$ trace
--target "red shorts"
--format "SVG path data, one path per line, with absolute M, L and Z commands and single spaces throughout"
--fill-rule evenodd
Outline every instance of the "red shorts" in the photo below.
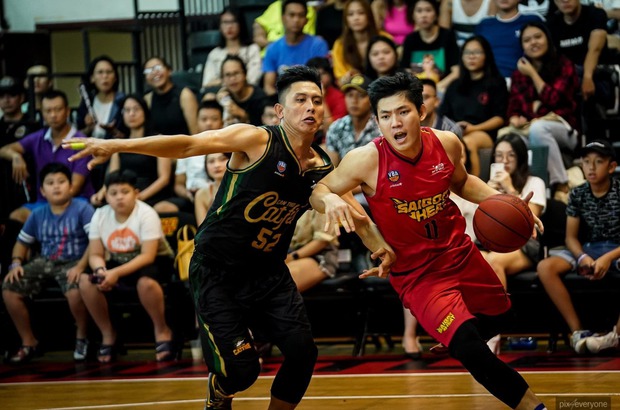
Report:
M 404 306 L 410 309 L 427 333 L 446 346 L 448 346 L 455 332 L 463 322 L 473 318 L 475 313 L 494 316 L 504 313 L 510 308 L 511 302 L 503 286 L 494 271 L 484 259 L 480 252 L 472 245 L 469 253 L 459 263 L 447 266 L 442 270 L 435 267 L 426 270 L 422 273 L 414 272 L 417 277 L 413 282 L 408 276 L 392 276 L 390 280 L 393 286 L 400 296 Z

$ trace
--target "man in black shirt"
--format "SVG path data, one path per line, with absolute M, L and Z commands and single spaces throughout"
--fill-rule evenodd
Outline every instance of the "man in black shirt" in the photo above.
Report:
M 599 123 L 601 108 L 613 104 L 612 86 L 609 78 L 605 76 L 603 71 L 597 70 L 597 65 L 612 63 L 611 54 L 607 46 L 607 37 L 606 26 L 607 18 L 604 10 L 591 5 L 582 5 L 579 0 L 555 0 L 558 10 L 549 19 L 548 24 L 557 49 L 575 64 L 582 81 L 581 88 L 584 107 L 585 131 L 589 139 L 602 137 L 602 130 Z

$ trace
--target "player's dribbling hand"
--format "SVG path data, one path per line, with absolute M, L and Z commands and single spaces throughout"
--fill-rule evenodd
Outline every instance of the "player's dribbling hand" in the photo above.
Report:
M 392 249 L 387 249 L 382 247 L 370 255 L 372 260 L 380 259 L 381 263 L 378 267 L 374 267 L 368 270 L 364 270 L 362 274 L 359 275 L 359 278 L 363 279 L 368 277 L 375 276 L 382 278 L 386 278 L 389 274 L 391 270 L 391 265 L 395 262 L 396 258 L 395 254 Z
M 544 233 L 544 226 L 542 222 L 536 215 L 532 213 L 532 214 L 534 221 L 534 227 L 532 235 L 532 239 L 537 237 L 537 232 L 538 230 L 541 234 Z M 528 204 L 531 199 L 533 195 L 533 191 L 530 191 L 524 199 L 523 199 L 526 204 Z
M 92 170 L 95 165 L 101 164 L 107 162 L 113 152 L 105 146 L 109 144 L 110 140 L 105 140 L 94 138 L 75 138 L 63 141 L 62 147 L 65 149 L 70 149 L 78 151 L 78 152 L 70 157 L 68 161 L 72 162 L 92 154 L 93 159 L 88 164 L 88 169 Z

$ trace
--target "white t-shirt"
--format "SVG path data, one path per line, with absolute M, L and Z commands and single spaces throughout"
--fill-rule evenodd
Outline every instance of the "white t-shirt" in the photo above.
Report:
M 546 205 L 547 198 L 546 197 L 546 187 L 544 182 L 541 178 L 534 176 L 529 176 L 528 179 L 519 196 L 522 199 L 526 199 L 525 198 L 530 191 L 532 191 L 533 195 L 529 203 L 536 204 L 542 206 L 544 212 Z
M 102 128 L 99 124 L 107 124 L 109 119 L 112 106 L 113 102 L 112 101 L 105 103 L 100 102 L 98 98 L 95 97 L 93 100 L 93 109 L 97 118 L 98 122 L 94 128 L 92 136 L 96 138 L 104 138 L 106 134 L 106 130 Z
M 177 160 L 175 174 L 178 175 L 186 174 L 186 188 L 189 190 L 196 190 L 208 186 L 208 180 L 205 168 L 205 155 L 200 155 L 198 156 L 184 158 Z
M 89 236 L 89 240 L 100 239 L 107 251 L 111 254 L 113 259 L 115 254 L 131 254 L 136 255 L 140 252 L 142 243 L 151 240 L 159 240 L 157 256 L 173 255 L 171 249 L 164 237 L 160 218 L 154 209 L 144 202 L 137 200 L 133 211 L 126 221 L 121 223 L 117 221 L 114 210 L 108 204 L 96 210 L 91 221 Z
M 466 226 L 465 233 L 470 236 L 471 240 L 474 241 L 477 239 L 473 227 L 473 219 L 475 212 L 478 208 L 478 204 L 473 203 L 464 199 L 457 195 L 451 192 L 450 198 L 457 206 L 461 212 L 466 222 Z

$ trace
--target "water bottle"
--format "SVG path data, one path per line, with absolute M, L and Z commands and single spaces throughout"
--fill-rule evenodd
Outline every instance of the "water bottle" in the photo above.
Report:
M 511 350 L 535 350 L 537 347 L 537 342 L 536 338 L 532 337 L 508 337 L 507 342 L 508 340 L 508 345 Z

